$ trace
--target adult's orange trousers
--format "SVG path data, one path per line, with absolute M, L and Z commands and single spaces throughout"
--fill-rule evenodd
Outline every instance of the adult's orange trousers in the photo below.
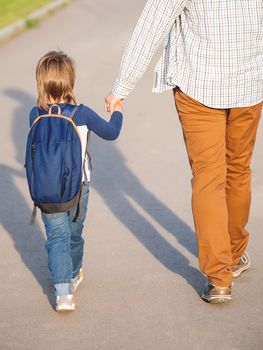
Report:
M 192 181 L 192 208 L 198 245 L 200 269 L 215 286 L 229 286 L 232 282 L 231 266 L 235 265 L 245 251 L 248 244 L 249 234 L 245 227 L 248 221 L 251 201 L 251 174 L 250 165 L 263 103 L 248 107 L 224 109 L 209 108 L 195 100 L 176 88 L 174 92 L 176 107 L 180 120 L 193 176 Z

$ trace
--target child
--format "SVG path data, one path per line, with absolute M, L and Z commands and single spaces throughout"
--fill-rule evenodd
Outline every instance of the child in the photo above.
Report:
M 83 279 L 82 265 L 84 240 L 83 241 L 82 232 L 87 210 L 89 191 L 90 171 L 88 165 L 85 161 L 84 168 L 83 183 L 81 193 L 81 198 L 78 205 L 68 211 L 53 213 L 47 213 L 42 209 L 41 214 L 45 227 L 47 236 L 46 247 L 48 255 L 48 265 L 51 272 L 56 294 L 56 311 L 75 310 L 75 301 L 74 294 L 79 284 Z M 30 127 L 33 124 L 37 117 L 46 114 L 50 107 L 55 104 L 52 108 L 59 108 L 62 116 L 64 110 L 77 105 L 73 92 L 75 80 L 75 65 L 73 60 L 68 56 L 62 52 L 51 51 L 39 60 L 36 71 L 38 98 L 37 106 L 33 108 L 30 114 Z M 82 161 L 84 162 L 88 130 L 92 131 L 100 137 L 106 140 L 115 140 L 119 135 L 122 124 L 122 110 L 120 104 L 116 104 L 109 123 L 99 117 L 95 112 L 81 103 L 75 111 L 73 120 L 76 125 L 82 142 Z

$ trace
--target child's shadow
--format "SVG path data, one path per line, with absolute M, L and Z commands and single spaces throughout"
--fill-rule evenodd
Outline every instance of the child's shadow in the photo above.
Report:
M 15 247 L 26 267 L 30 270 L 41 287 L 44 293 L 52 306 L 54 303 L 54 298 L 52 290 L 52 284 L 48 270 L 47 263 L 47 258 L 44 247 L 45 243 L 45 239 L 37 222 L 34 226 L 29 225 L 30 216 L 32 211 L 25 199 L 23 195 L 17 187 L 15 181 L 16 177 L 20 177 L 25 178 L 25 172 L 23 168 L 24 162 L 25 147 L 27 134 L 29 130 L 29 125 L 28 116 L 30 109 L 35 103 L 34 99 L 28 94 L 16 89 L 5 89 L 5 94 L 15 100 L 19 104 L 13 113 L 13 133 L 12 137 L 16 150 L 16 159 L 21 166 L 19 170 L 4 164 L 0 164 L 0 175 L 1 179 L 0 186 L 0 195 L 2 199 L 0 209 L 0 217 L 1 223 L 12 239 Z
M 92 151 L 94 167 L 94 173 L 92 176 L 92 187 L 94 187 L 112 212 L 129 230 L 148 251 L 160 262 L 167 268 L 175 273 L 181 275 L 197 292 L 202 287 L 205 278 L 198 269 L 190 265 L 188 259 L 176 248 L 165 239 L 157 230 L 135 207 L 136 205 L 149 215 L 160 225 L 174 237 L 176 246 L 176 241 L 193 255 L 197 256 L 196 242 L 195 235 L 191 228 L 178 217 L 163 203 L 152 193 L 144 187 L 134 173 L 129 169 L 125 163 L 125 159 L 115 145 L 106 143 L 92 136 Z

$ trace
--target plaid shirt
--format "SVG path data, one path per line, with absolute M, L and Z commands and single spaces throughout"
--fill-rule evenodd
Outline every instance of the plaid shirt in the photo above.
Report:
M 263 0 L 148 0 L 124 53 L 121 64 L 119 75 L 113 87 L 112 94 L 119 98 L 126 98 L 145 71 L 149 64 L 154 53 L 160 44 L 164 42 L 164 50 L 155 70 L 154 92 L 162 92 L 178 86 L 184 92 L 201 103 L 214 108 L 228 108 L 249 106 L 262 102 L 263 96 Z

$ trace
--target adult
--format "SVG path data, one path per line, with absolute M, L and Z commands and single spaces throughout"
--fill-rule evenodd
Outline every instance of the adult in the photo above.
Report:
M 193 175 L 192 184 L 192 206 L 198 245 L 200 269 L 209 279 L 202 293 L 202 297 L 206 302 L 219 303 L 231 300 L 232 294 L 231 287 L 233 278 L 249 268 L 251 264 L 250 259 L 246 251 L 249 235 L 245 227 L 248 220 L 251 199 L 250 176 L 250 164 L 262 107 L 263 93 L 263 33 L 263 4 L 262 0 L 197 0 L 148 0 L 124 53 L 119 74 L 110 94 L 105 99 L 105 109 L 111 112 L 115 103 L 126 98 L 146 70 L 157 47 L 164 41 L 165 49 L 156 68 L 153 91 L 158 92 L 173 89 L 176 108 L 181 122 L 188 155 Z

